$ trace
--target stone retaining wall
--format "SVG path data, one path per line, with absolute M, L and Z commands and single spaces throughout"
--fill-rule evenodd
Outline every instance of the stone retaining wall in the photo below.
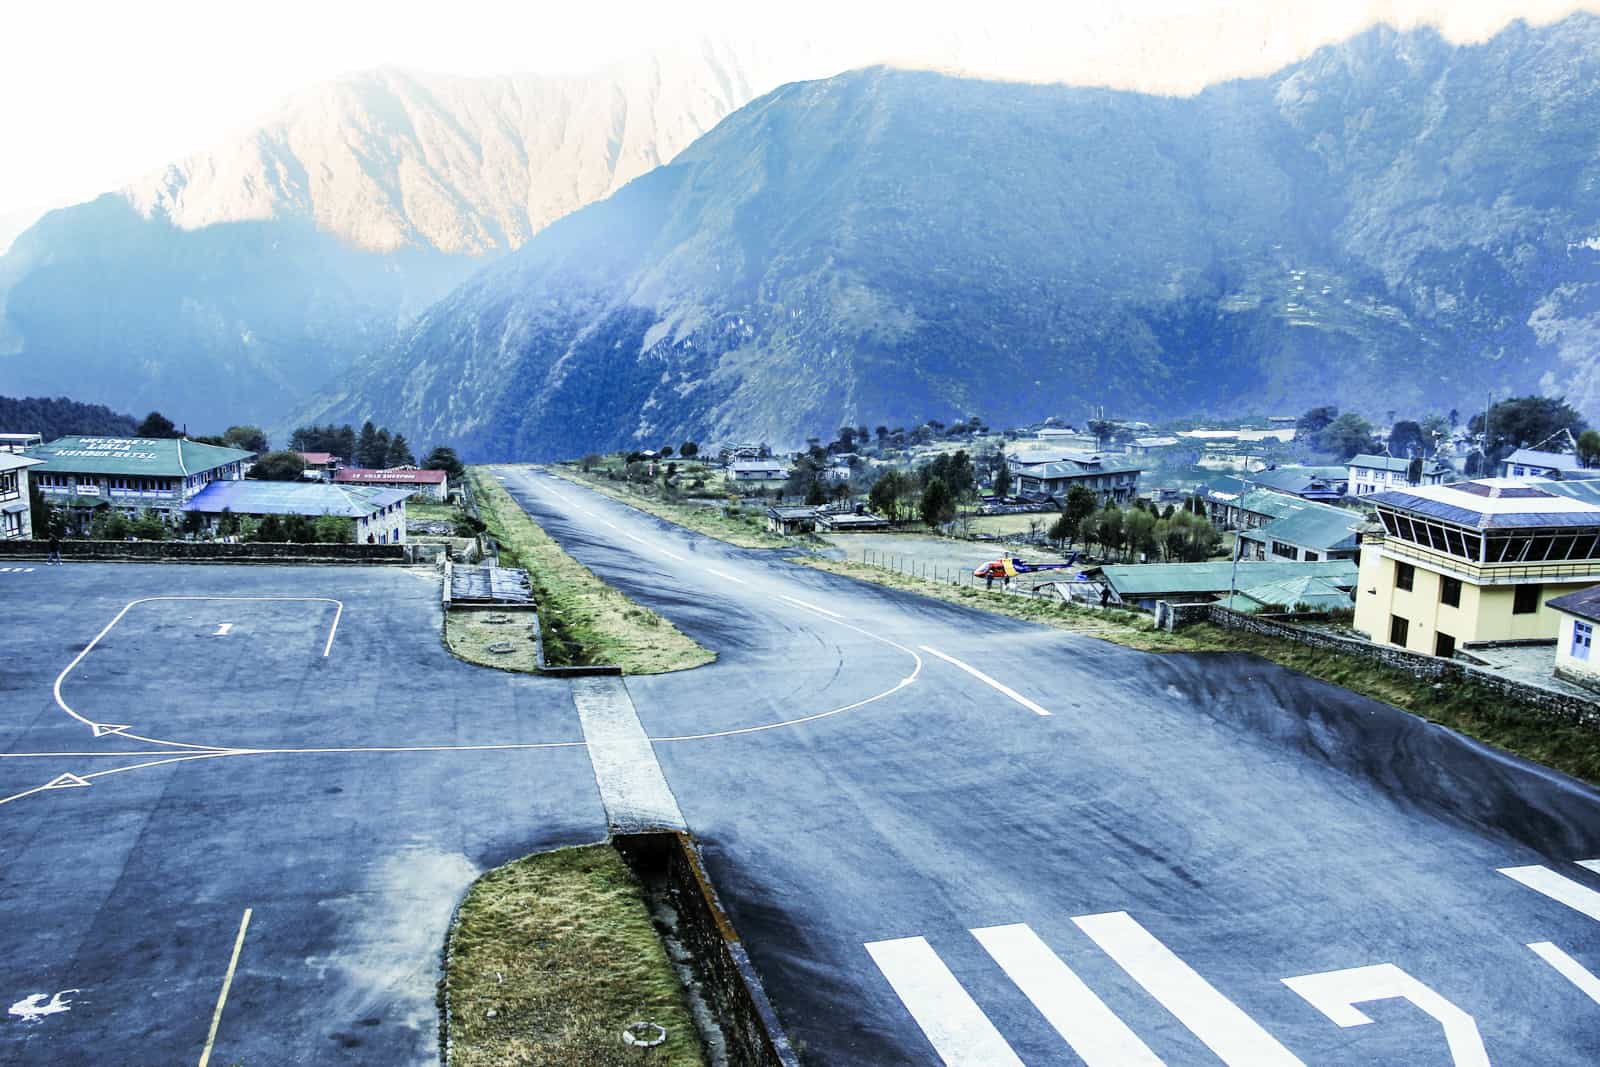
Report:
M 1207 606 L 1207 621 L 1224 628 L 1261 634 L 1359 657 L 1426 679 L 1449 685 L 1469 685 L 1526 707 L 1537 714 L 1600 731 L 1600 701 L 1565 694 L 1522 683 L 1458 660 L 1443 659 L 1386 645 L 1230 611 L 1218 603 Z
M 407 563 L 406 545 L 401 544 L 377 545 L 358 544 L 237 543 L 170 541 L 102 541 L 64 540 L 60 543 L 62 558 L 67 561 L 161 561 L 246 563 L 301 562 L 369 564 Z M 48 541 L 0 541 L 0 558 L 44 560 L 50 551 Z
M 737 1067 L 800 1067 L 738 935 L 723 910 L 705 872 L 697 845 L 687 833 L 656 832 L 616 836 L 613 843 L 641 876 L 668 894 L 678 918 L 678 934 L 691 956 L 695 974 L 726 1039 L 729 1063 Z

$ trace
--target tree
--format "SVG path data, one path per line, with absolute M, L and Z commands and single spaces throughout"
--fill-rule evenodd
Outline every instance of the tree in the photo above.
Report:
M 659 458 L 666 459 L 673 455 L 673 447 L 670 445 L 663 445 L 658 451 Z
M 1075 531 L 1074 527 L 1068 516 L 1064 512 L 1055 519 L 1045 535 L 1060 547 L 1073 538 Z
M 1428 440 L 1420 424 L 1412 420 L 1401 420 L 1394 423 L 1391 429 L 1388 441 L 1389 455 L 1396 458 L 1409 458 L 1413 456 L 1422 456 L 1426 454 Z
M 249 425 L 235 425 L 228 428 L 222 436 L 223 443 L 228 447 L 259 453 L 263 453 L 269 451 L 269 442 L 267 436 L 261 428 Z
M 341 516 L 325 515 L 317 517 L 313 520 L 314 539 L 318 543 L 353 543 L 355 539 L 356 525 L 354 519 Z
M 29 484 L 30 506 L 31 537 L 36 540 L 47 540 L 53 532 L 59 532 L 54 525 L 55 514 L 52 507 L 38 484 L 30 479 Z
M 1111 437 L 1116 429 L 1116 424 L 1110 420 L 1100 419 L 1090 419 L 1087 424 L 1087 429 L 1096 436 L 1098 447 L 1103 448 L 1107 439 Z
M 177 438 L 179 436 L 176 425 L 157 411 L 152 411 L 140 423 L 136 429 L 135 436 L 142 438 L 161 439 Z
M 1587 430 L 1587 422 L 1562 398 L 1531 395 L 1494 403 L 1488 414 L 1488 431 L 1485 435 L 1484 415 L 1474 415 L 1468 425 L 1469 433 L 1484 434 L 1482 450 L 1486 458 L 1485 471 L 1492 472 L 1508 454 L 1519 448 L 1542 448 L 1552 451 L 1561 450 L 1565 445 L 1563 430 L 1576 436 Z
M 869 504 L 872 510 L 893 522 L 898 520 L 900 513 L 900 498 L 905 493 L 904 479 L 900 472 L 893 470 L 887 470 L 881 474 L 871 487 L 868 496 Z
M 1130 552 L 1138 553 L 1147 558 L 1158 551 L 1155 528 L 1159 520 L 1146 509 L 1135 507 L 1127 510 L 1124 514 L 1124 540 Z
M 1098 500 L 1093 491 L 1082 485 L 1073 485 L 1068 490 L 1062 511 L 1069 521 L 1070 536 L 1082 536 L 1080 529 L 1084 520 L 1098 508 Z
M 1012 484 L 1012 476 L 1002 451 L 1001 456 L 1002 462 L 996 470 L 994 476 L 994 496 L 1003 499 L 1009 495 Z
M 1313 438 L 1320 433 L 1339 416 L 1339 409 L 1333 405 L 1312 407 L 1300 416 L 1296 423 L 1297 438 Z
M 382 465 L 384 456 L 378 447 L 378 428 L 368 419 L 363 425 L 356 443 L 354 455 L 348 457 L 361 467 L 370 468 Z
M 827 503 L 827 494 L 820 480 L 813 479 L 807 487 L 804 499 L 805 504 L 811 506 L 819 506 Z
M 410 466 L 416 464 L 416 459 L 403 435 L 397 433 L 389 443 L 384 465 L 388 467 Z
M 423 469 L 446 471 L 450 478 L 459 479 L 465 476 L 465 469 L 452 447 L 438 446 L 429 452 L 422 464 Z
M 1580 461 L 1585 468 L 1595 467 L 1600 464 L 1600 431 L 1588 429 L 1577 437 L 1577 454 Z
M 1105 549 L 1109 550 L 1121 551 L 1125 543 L 1125 525 L 1123 511 L 1114 504 L 1108 504 L 1104 509 L 1096 514 L 1099 540 Z
M 930 528 L 936 528 L 952 520 L 955 516 L 955 499 L 949 487 L 940 479 L 935 476 L 924 489 L 919 504 L 919 512 L 922 519 Z
M 1356 413 L 1346 413 L 1336 418 L 1315 435 L 1313 445 L 1320 451 L 1330 453 L 1342 460 L 1346 460 L 1359 453 L 1372 450 L 1372 425 Z
M 299 453 L 291 451 L 276 451 L 263 454 L 257 457 L 247 476 L 252 479 L 274 481 L 295 481 L 301 478 L 306 467 L 304 459 Z
M 685 459 L 691 459 L 697 457 L 699 453 L 699 447 L 696 441 L 690 440 L 684 440 L 679 447 L 678 454 Z

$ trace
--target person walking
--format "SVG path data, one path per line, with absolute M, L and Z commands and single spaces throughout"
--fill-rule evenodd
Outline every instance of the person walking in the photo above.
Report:
M 47 560 L 47 565 L 61 565 L 63 561 L 60 554 L 60 550 L 61 544 L 59 535 L 52 532 L 49 542 L 49 554 Z

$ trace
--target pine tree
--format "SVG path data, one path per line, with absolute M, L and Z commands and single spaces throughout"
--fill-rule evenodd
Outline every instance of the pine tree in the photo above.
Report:
M 416 465 L 416 460 L 403 435 L 397 433 L 389 443 L 385 465 L 389 467 L 410 466 Z

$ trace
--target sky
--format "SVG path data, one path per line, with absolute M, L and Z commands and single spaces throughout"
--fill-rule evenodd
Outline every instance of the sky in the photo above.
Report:
M 0 169 L 0 249 L 45 209 L 87 199 L 245 131 L 291 94 L 350 71 L 387 65 L 450 74 L 586 73 L 660 47 L 682 46 L 709 35 L 797 53 L 796 70 L 823 60 L 845 68 L 880 62 L 1023 80 L 1064 81 L 1168 93 L 1191 93 L 1216 80 L 1267 73 L 1380 21 L 1403 28 L 1431 23 L 1455 41 L 1482 41 L 1517 16 L 1542 24 L 1580 7 L 1600 11 L 1600 0 L 1319 0 L 1124 0 L 1114 3 L 919 0 L 814 0 L 773 14 L 776 5 L 710 0 L 491 3 L 484 0 L 279 0 L 275 3 L 174 0 L 155 5 L 69 0 L 17 0 L 0 13 L 0 141 L 8 165 Z

